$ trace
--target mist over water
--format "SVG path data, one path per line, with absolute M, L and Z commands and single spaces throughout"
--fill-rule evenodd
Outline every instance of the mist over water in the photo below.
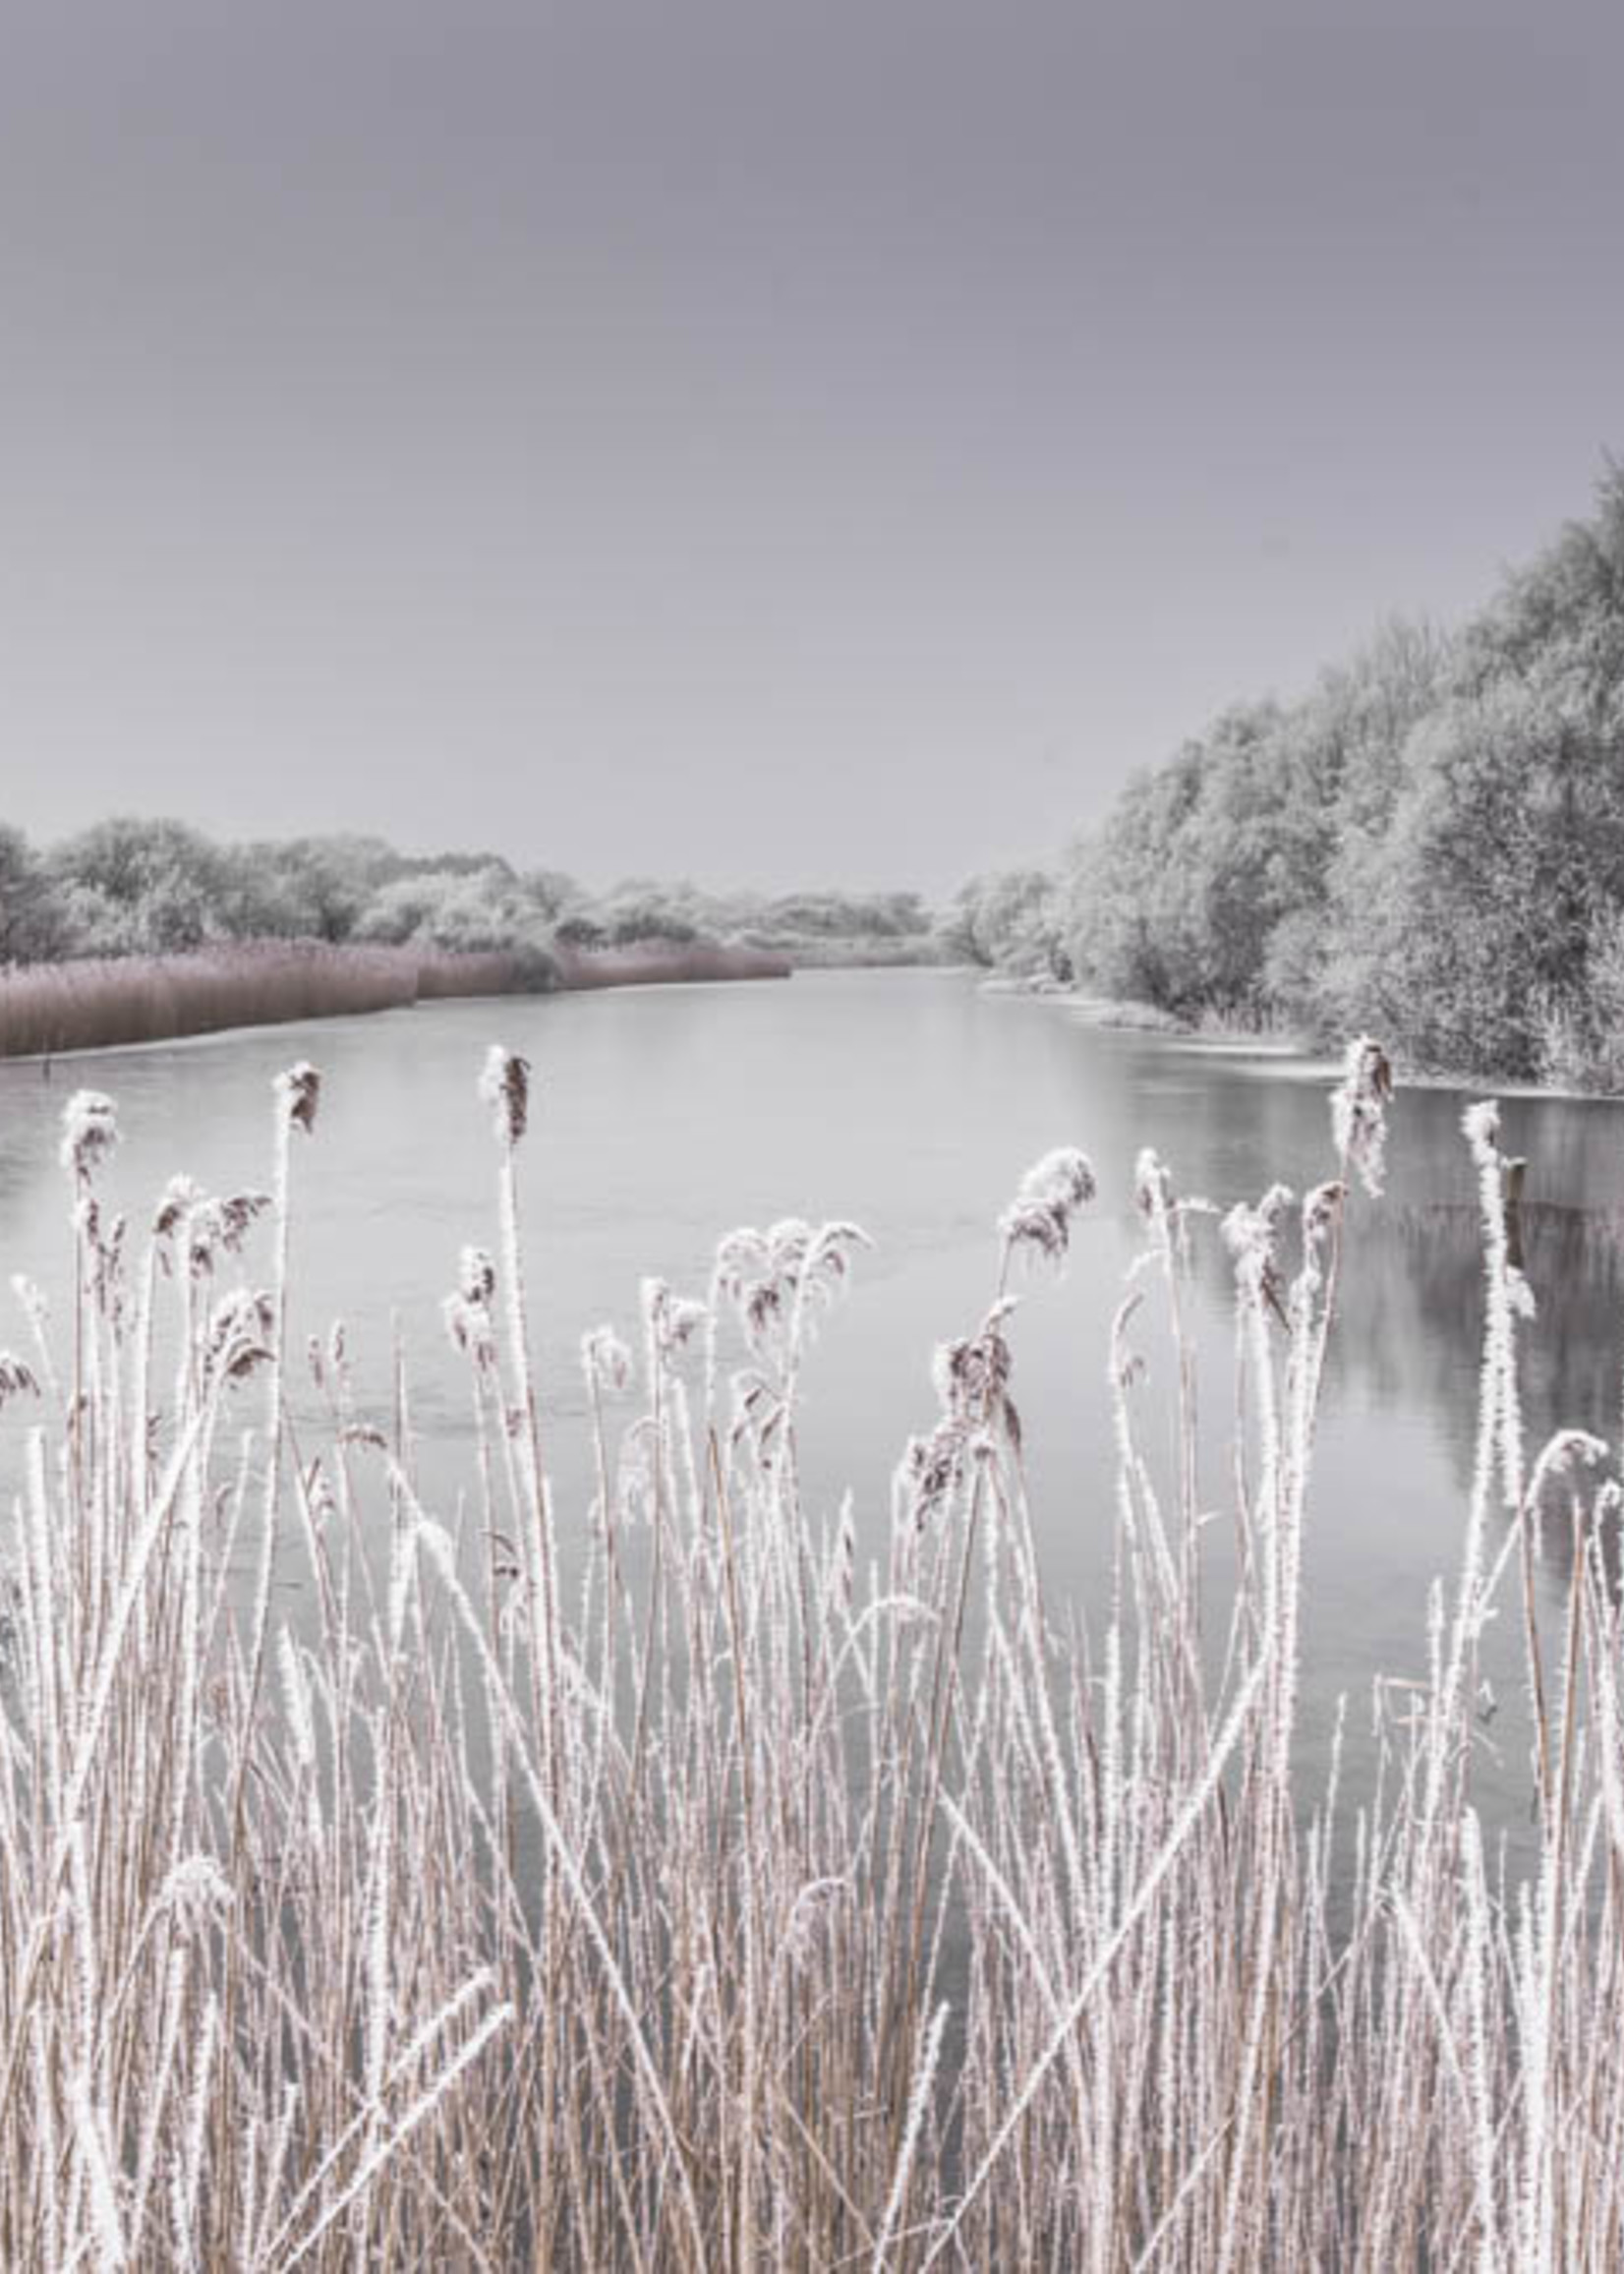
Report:
M 1029 1162 L 1056 1143 L 1078 1143 L 1094 1162 L 1101 1194 L 1078 1221 L 1066 1274 L 1018 1278 L 1015 1382 L 1052 1615 L 1103 1619 L 1111 1588 L 1114 1506 L 1107 1341 L 1142 1233 L 1131 1201 L 1136 1151 L 1154 1145 L 1183 1193 L 1225 1207 L 1282 1178 L 1299 1191 L 1333 1174 L 1326 1067 L 1087 1027 L 1053 1003 L 982 994 L 963 974 L 805 972 L 787 984 L 633 990 L 595 997 L 457 1003 L 57 1063 L 0 1066 L 0 1267 L 34 1278 L 60 1307 L 71 1285 L 67 1188 L 56 1160 L 61 1106 L 82 1082 L 114 1095 L 125 1139 L 104 1186 L 140 1237 L 166 1180 L 180 1169 L 221 1194 L 268 1183 L 271 1076 L 303 1054 L 325 1075 L 319 1130 L 296 1153 L 292 1348 L 343 1321 L 363 1411 L 388 1425 L 394 1335 L 404 1352 L 424 1497 L 447 1519 L 474 1487 L 467 1377 L 439 1319 L 463 1243 L 495 1244 L 494 1152 L 474 1080 L 494 1037 L 533 1061 L 537 1105 L 521 1164 L 531 1289 L 564 1571 L 579 1569 L 591 1493 L 589 1424 L 578 1357 L 581 1332 L 607 1321 L 636 1347 L 640 1283 L 651 1273 L 703 1297 L 717 1240 L 738 1224 L 851 1218 L 875 1241 L 808 1364 L 800 1447 L 815 1523 L 852 1490 L 861 1557 L 887 1555 L 891 1474 L 908 1434 L 935 1419 L 928 1362 L 938 1341 L 973 1330 L 995 1292 L 995 1221 Z M 1483 1301 L 1473 1180 L 1453 1090 L 1404 1091 L 1393 1109 L 1386 1197 L 1355 1195 L 1305 1545 L 1304 1757 L 1322 1760 L 1339 1694 L 1347 1693 L 1351 1767 L 1366 1754 L 1372 1680 L 1424 1672 L 1426 1589 L 1455 1582 L 1471 1465 Z M 1505 1148 L 1528 1155 L 1525 1256 L 1540 1314 L 1522 1334 L 1522 1374 L 1531 1457 L 1559 1424 L 1616 1435 L 1624 1312 L 1624 1113 L 1611 1104 L 1545 1099 L 1507 1101 Z M 1232 1285 L 1214 1221 L 1197 1223 L 1194 1257 L 1212 1603 L 1223 1604 L 1231 1562 Z M 1485 1658 L 1502 1699 L 1482 1767 L 1484 1803 L 1511 1826 L 1527 1817 L 1516 1623 L 1508 1611 L 1490 1632 Z M 1147 1364 L 1136 1405 L 1145 1455 L 1169 1477 L 1172 1375 L 1152 1278 L 1131 1337 Z M 1565 1581 L 1564 1515 L 1552 1507 L 1541 1577 L 1554 1618 Z M 15 1407 L 0 1427 L 8 1497 L 28 1418 Z M 27 1326 L 14 1303 L 0 1342 L 23 1347 Z

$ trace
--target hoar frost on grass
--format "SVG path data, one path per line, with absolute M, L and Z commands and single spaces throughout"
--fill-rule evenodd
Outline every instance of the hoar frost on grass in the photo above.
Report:
M 1392 1078 L 1379 1045 L 1360 1038 L 1332 1102 L 1333 1170 L 1298 1205 L 1280 1185 L 1222 1215 L 1238 1334 L 1233 1583 L 1216 1586 L 1198 1497 L 1191 1274 L 1208 1212 L 1150 1152 L 1132 1170 L 1144 1257 L 1112 1335 L 1116 1578 L 1065 1639 L 1028 1503 L 1012 1260 L 1058 1266 L 1086 1244 L 1094 1169 L 1070 1147 L 1035 1164 L 996 1226 L 984 1302 L 930 1368 L 939 1411 L 897 1469 L 889 1539 L 849 1493 L 830 1506 L 803 1482 L 805 1353 L 866 1246 L 855 1226 L 792 1220 L 726 1236 L 701 1297 L 644 1282 L 639 1349 L 603 1327 L 582 1338 L 591 1506 L 559 1507 L 533 1360 L 520 1232 L 530 1070 L 498 1047 L 479 1083 L 496 1135 L 496 1235 L 460 1255 L 445 1321 L 467 1371 L 472 1458 L 447 1506 L 423 1506 L 405 1378 L 383 1414 L 363 1410 L 340 1329 L 309 1335 L 298 1400 L 286 1373 L 299 1268 L 294 1134 L 316 1131 L 320 1078 L 301 1064 L 276 1084 L 270 1197 L 168 1187 L 140 1254 L 102 1205 L 117 1118 L 99 1092 L 80 1092 L 64 1120 L 78 1284 L 59 1338 L 35 1290 L 23 1291 L 33 1355 L 0 1357 L 0 1398 L 36 1417 L 15 1478 L 0 1616 L 0 2260 L 13 2266 L 549 2267 L 908 2273 L 936 2264 L 1230 2270 L 1269 2265 L 1611 2268 L 1623 2230 L 1624 1704 L 1618 1608 L 1604 1558 L 1621 1498 L 1596 1437 L 1567 1430 L 1530 1464 L 1522 1448 L 1516 1344 L 1532 1307 L 1508 1254 L 1497 1108 L 1466 1118 L 1483 1217 L 1487 1315 L 1478 1459 L 1454 1607 L 1434 1594 L 1413 1715 L 1381 1725 L 1382 1778 L 1355 1820 L 1299 1813 L 1299 1612 L 1317 1412 L 1339 1283 L 1382 1176 Z M 1508 1887 L 1473 1798 L 1480 1635 L 1520 1581 L 1538 1854 L 1530 1885 Z M 1573 1527 L 1561 1634 L 1542 1633 L 1537 1531 Z M 1147 1374 L 1132 1338 L 1149 1302 L 1165 1304 L 1177 1359 L 1167 1389 Z

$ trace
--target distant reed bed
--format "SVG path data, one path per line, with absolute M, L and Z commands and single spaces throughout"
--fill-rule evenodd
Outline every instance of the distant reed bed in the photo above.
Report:
M 427 996 L 496 994 L 527 990 L 539 982 L 535 960 L 513 953 L 458 955 L 388 947 L 332 946 L 313 941 L 233 942 L 171 956 L 74 961 L 0 968 L 0 1057 L 49 1054 L 176 1038 L 244 1025 L 275 1023 L 400 1007 Z
M 558 987 L 573 990 L 628 985 L 706 982 L 789 977 L 794 966 L 788 955 L 752 946 L 729 943 L 648 941 L 585 950 L 557 944 L 551 952 L 556 964 Z
M 1331 1174 L 1300 1200 L 1277 1186 L 1222 1218 L 1237 1322 L 1230 1504 L 1199 1501 L 1189 1252 L 1215 1230 L 1153 1153 L 1134 1165 L 1143 1253 L 1113 1331 L 1116 1584 L 1073 1622 L 1043 1586 L 1013 1394 L 1015 1276 L 1064 1261 L 1095 1195 L 1091 1164 L 1068 1149 L 1035 1164 L 989 1243 L 987 1310 L 936 1354 L 936 1418 L 906 1442 L 884 1509 L 812 1505 L 800 1482 L 803 1360 L 866 1246 L 851 1224 L 734 1231 L 692 1295 L 646 1281 L 636 1350 L 600 1328 L 583 1339 L 591 1505 L 556 1504 L 520 1259 L 530 1088 L 524 1062 L 494 1050 L 480 1086 L 494 1125 L 495 1237 L 463 1252 L 443 1314 L 465 1368 L 472 1451 L 455 1500 L 424 1504 L 405 1378 L 383 1413 L 360 1407 L 341 1331 L 290 1334 L 297 1180 L 319 1123 L 320 1079 L 303 1064 L 277 1081 L 267 1192 L 210 1195 L 179 1178 L 136 1219 L 113 1210 L 111 1101 L 81 1091 L 64 1117 L 77 1289 L 54 1331 L 37 1291 L 22 1287 L 23 1350 L 0 1354 L 8 1498 L 0 1645 L 0 2263 L 19 2268 L 872 2269 L 1604 2269 L 1624 2251 L 1624 1680 L 1599 1542 L 1619 1502 L 1590 1435 L 1524 1447 L 1516 1376 L 1529 1296 L 1508 1252 L 1496 1109 L 1466 1120 L 1482 1203 L 1486 1323 L 1479 1446 L 1457 1575 L 1417 1608 L 1424 1675 L 1384 1720 L 1381 1778 L 1344 1823 L 1335 1778 L 1306 1816 L 1296 1798 L 1302 1567 L 1316 1420 L 1360 1182 L 1378 1188 L 1390 1083 L 1381 1051 L 1362 1040 L 1334 1099 Z M 1512 1880 L 1474 1802 L 1479 1639 L 1500 1606 L 1525 1638 L 1537 1863 Z M 1539 1528 L 1559 1524 L 1575 1543 L 1565 1603 L 1550 1623 L 1535 1579 Z M 1144 1303 L 1166 1311 L 1176 1359 L 1166 1381 L 1145 1383 L 1134 1337 Z M 1206 1567 L 1214 1513 L 1235 1542 L 1235 1585 L 1220 1596 Z M 559 1552 L 563 1525 L 591 1544 L 582 1573 Z
M 754 936 L 745 933 L 739 945 L 775 956 L 796 968 L 866 968 L 950 966 L 958 959 L 935 934 L 875 934 L 840 937 L 812 933 Z
M 277 1023 L 403 1007 L 418 1001 L 646 984 L 788 976 L 792 966 L 784 957 L 741 946 L 650 942 L 589 951 L 522 947 L 467 952 L 406 946 L 337 945 L 298 940 L 226 943 L 172 956 L 87 960 L 0 967 L 0 1057 L 46 1055 L 184 1037 L 238 1026 Z

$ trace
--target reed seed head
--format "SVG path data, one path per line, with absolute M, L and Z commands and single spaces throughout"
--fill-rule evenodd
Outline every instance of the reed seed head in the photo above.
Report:
M 83 1088 L 73 1094 L 64 1110 L 60 1160 L 81 1182 L 87 1182 L 120 1141 L 114 1101 L 103 1092 Z
M 204 1355 L 205 1370 L 212 1376 L 229 1383 L 244 1381 L 256 1367 L 270 1360 L 275 1312 L 268 1294 L 238 1290 L 223 1298 L 211 1315 Z
M 528 1060 L 496 1044 L 491 1045 L 479 1082 L 479 1096 L 493 1110 L 494 1130 L 499 1141 L 511 1150 L 524 1138 L 529 1118 L 530 1069 Z
M 709 1315 L 705 1306 L 693 1300 L 677 1297 L 667 1282 L 657 1277 L 643 1279 L 640 1290 L 644 1319 L 656 1351 L 663 1359 L 671 1359 L 684 1352 L 700 1333 Z
M 633 1370 L 632 1354 L 626 1344 L 606 1324 L 586 1332 L 582 1339 L 582 1362 L 589 1383 L 611 1394 L 621 1394 L 630 1386 Z
M 783 1939 L 785 1953 L 792 1965 L 804 1965 L 811 1957 L 816 1948 L 818 1932 L 836 1903 L 849 1893 L 848 1882 L 843 1877 L 832 1876 L 810 1882 L 802 1887 L 791 1904 Z
M 986 1424 L 1007 1411 L 1007 1394 L 1015 1361 L 1004 1327 L 1015 1307 L 1014 1299 L 1004 1298 L 988 1312 L 974 1336 L 956 1338 L 937 1347 L 931 1374 L 946 1418 L 967 1428 Z
M 1339 1180 L 1329 1180 L 1312 1189 L 1305 1197 L 1302 1208 L 1303 1235 L 1305 1248 L 1317 1248 L 1334 1224 L 1349 1188 Z
M 246 1193 L 202 1201 L 191 1208 L 187 1221 L 187 1263 L 192 1277 L 199 1280 L 212 1272 L 218 1254 L 238 1254 L 259 1216 L 271 1206 L 270 1195 L 262 1193 Z
M 910 1436 L 898 1471 L 916 1529 L 920 1530 L 946 1506 L 963 1474 L 968 1448 L 968 1432 L 964 1423 L 955 1416 L 942 1419 L 926 1436 Z
M 194 1931 L 232 1911 L 234 1899 L 232 1888 L 217 1864 L 205 1852 L 199 1851 L 184 1858 L 170 1870 L 159 1892 L 157 1906 L 170 1912 L 179 1924 Z
M 998 1221 L 1007 1260 L 1019 1251 L 1030 1260 L 1062 1264 L 1069 1248 L 1073 1221 L 1077 1211 L 1095 1196 L 1098 1185 L 1087 1157 L 1075 1147 L 1059 1147 L 1048 1152 L 1024 1174 L 1015 1199 Z
M 31 1368 L 10 1351 L 0 1351 L 0 1411 L 14 1398 L 25 1395 L 40 1396 L 40 1385 Z
M 298 1127 L 308 1135 L 313 1133 L 319 1099 L 321 1078 L 318 1070 L 308 1061 L 301 1061 L 275 1077 L 274 1089 L 289 1127 Z
M 465 1302 L 489 1307 L 494 1298 L 496 1279 L 494 1262 L 489 1252 L 481 1247 L 469 1245 L 462 1249 L 459 1260 L 459 1293 Z
M 1536 1465 L 1535 1476 L 1537 1484 L 1548 1475 L 1578 1467 L 1595 1468 L 1607 1458 L 1609 1448 L 1606 1441 L 1594 1433 L 1578 1428 L 1565 1428 L 1556 1431 L 1543 1448 Z
M 1078 1148 L 1063 1146 L 1052 1149 L 1027 1171 L 1020 1188 L 1020 1197 L 1042 1197 L 1064 1202 L 1073 1208 L 1086 1204 L 1096 1196 L 1097 1183 L 1090 1162 Z
M 1391 1064 L 1382 1046 L 1369 1035 L 1360 1035 L 1348 1046 L 1342 1081 L 1332 1095 L 1333 1136 L 1338 1150 L 1358 1173 L 1368 1195 L 1378 1197 L 1382 1189 L 1386 1136 L 1386 1110 L 1394 1091 Z
M 152 1236 L 161 1242 L 170 1241 L 184 1219 L 203 1201 L 203 1191 L 190 1176 L 183 1174 L 170 1178 L 161 1196 L 152 1221 Z
M 1294 1197 L 1290 1188 L 1280 1183 L 1272 1185 L 1255 1205 L 1239 1202 L 1223 1217 L 1219 1231 L 1234 1261 L 1238 1286 L 1255 1301 L 1272 1308 L 1284 1322 L 1286 1316 L 1277 1254 L 1278 1230 Z

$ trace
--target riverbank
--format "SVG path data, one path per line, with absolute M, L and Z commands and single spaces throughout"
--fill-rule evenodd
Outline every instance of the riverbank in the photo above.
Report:
M 982 993 L 1035 996 L 1064 1008 L 1081 1022 L 1098 1028 L 1163 1034 L 1184 1039 L 1286 1050 L 1308 1050 L 1309 1037 L 1282 1025 L 1254 1026 L 1239 1020 L 1208 1015 L 1193 1022 L 1147 1002 L 1099 995 L 1047 977 L 1026 978 L 997 975 L 982 980 Z
M 234 942 L 182 955 L 21 965 L 0 971 L 0 1058 L 27 1058 L 177 1039 L 228 1029 L 409 1007 L 419 1001 L 669 983 L 785 977 L 792 971 L 788 960 L 753 950 L 713 945 L 648 943 L 608 950 L 506 951 L 461 954 L 391 947 L 335 946 L 312 941 Z
M 1306 1029 L 1278 1021 L 1262 1025 L 1209 1012 L 1193 1021 L 1142 1001 L 1108 997 L 1050 979 L 996 975 L 982 979 L 979 991 L 986 995 L 1034 998 L 1066 1011 L 1075 1022 L 1100 1031 L 1153 1035 L 1183 1050 L 1295 1061 L 1290 1073 L 1305 1079 L 1323 1079 L 1339 1063 L 1336 1053 Z M 1603 1101 L 1616 1098 L 1620 1092 L 1564 1081 L 1536 1081 L 1480 1068 L 1418 1066 L 1399 1057 L 1395 1073 L 1406 1089 L 1493 1090 L 1502 1097 Z
M 1052 980 L 995 975 L 981 980 L 980 991 L 986 995 L 1034 997 L 1064 1009 L 1080 1024 L 1106 1031 L 1152 1034 L 1184 1049 L 1298 1061 L 1293 1071 L 1307 1079 L 1322 1079 L 1338 1061 L 1323 1040 L 1306 1029 L 1279 1022 L 1261 1025 L 1209 1013 L 1193 1022 L 1146 1003 L 1098 995 Z M 1502 1098 L 1562 1100 L 1606 1103 L 1624 1098 L 1624 1088 L 1569 1079 L 1535 1079 L 1482 1067 L 1418 1065 L 1395 1052 L 1395 1072 L 1404 1088 L 1492 1091 Z

